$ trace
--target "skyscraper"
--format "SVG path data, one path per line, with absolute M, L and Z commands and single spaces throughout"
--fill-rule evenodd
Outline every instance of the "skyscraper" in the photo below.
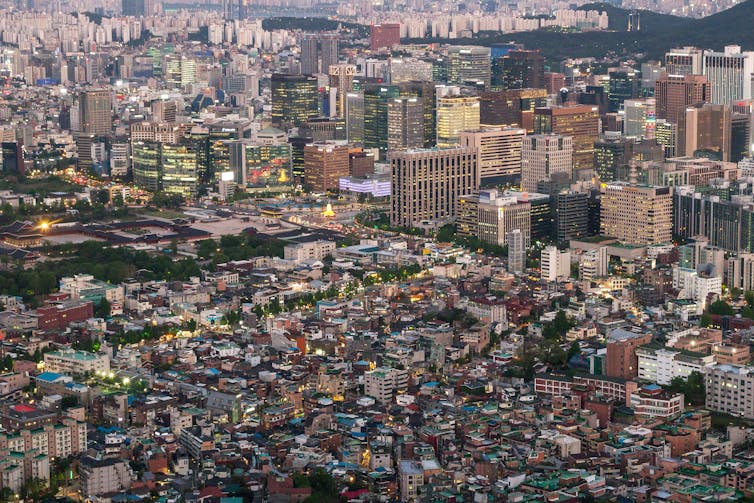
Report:
M 329 71 L 330 66 L 338 63 L 339 49 L 339 39 L 337 34 L 329 34 L 305 34 L 301 41 L 301 74 L 306 75 L 311 75 L 319 73 L 325 73 Z
M 625 100 L 623 104 L 624 114 L 624 135 L 629 136 L 651 139 L 655 137 L 656 111 L 656 102 L 655 98 L 647 98 L 639 100 Z
M 655 83 L 656 110 L 658 119 L 665 119 L 677 125 L 681 114 L 685 113 L 686 107 L 699 103 L 710 101 L 711 95 L 710 82 L 706 76 L 689 74 L 681 75 L 668 74 L 661 77 Z
M 679 155 L 694 156 L 700 155 L 709 156 L 724 161 L 729 161 L 731 152 L 731 111 L 728 105 L 699 104 L 687 108 L 678 125 L 678 151 Z
M 475 150 L 461 147 L 443 149 L 423 149 L 400 151 L 391 156 L 391 204 L 390 219 L 393 226 L 411 227 L 424 220 L 439 220 L 455 218 L 457 214 L 459 196 L 471 193 L 477 189 L 477 154 Z
M 751 78 L 754 73 L 754 52 L 741 52 L 740 46 L 731 45 L 725 47 L 722 53 L 709 51 L 704 53 L 704 63 L 703 72 L 711 82 L 711 103 L 716 104 L 730 105 L 733 101 L 752 98 L 751 85 Z
M 80 127 L 82 132 L 97 135 L 110 135 L 112 132 L 112 94 L 110 90 L 106 89 L 97 89 L 93 90 L 82 91 L 79 97 L 80 115 Z
M 459 132 L 459 142 L 461 146 L 475 148 L 478 153 L 478 170 L 481 186 L 504 183 L 516 183 L 521 177 L 521 160 L 522 140 L 526 134 L 525 130 L 518 128 L 489 128 L 479 130 L 463 131 Z
M 507 237 L 508 251 L 508 272 L 516 274 L 520 274 L 524 271 L 526 259 L 526 252 L 524 242 L 524 236 L 520 229 L 514 229 L 509 232 Z
M 459 141 L 459 135 L 460 131 L 478 129 L 480 124 L 480 109 L 478 96 L 443 96 L 437 98 L 437 106 L 436 110 L 437 124 L 437 147 L 444 147 L 457 145 Z
M 161 187 L 160 144 L 156 142 L 146 141 L 134 141 L 131 146 L 133 159 L 132 162 L 132 167 L 134 183 L 141 188 L 154 192 L 159 191 Z
M 392 99 L 387 102 L 387 134 L 388 152 L 403 149 L 423 148 L 424 144 L 424 105 L 423 98 L 411 97 L 401 97 Z
M 593 168 L 593 161 L 594 143 L 597 139 L 599 134 L 599 114 L 597 106 L 581 105 L 572 106 L 537 108 L 534 114 L 534 132 L 538 134 L 551 133 L 573 137 L 573 163 L 574 171 L 583 170 L 587 172 Z
M 191 198 L 195 196 L 197 191 L 199 177 L 197 146 L 190 142 L 184 142 L 180 144 L 162 144 L 160 161 L 162 166 L 161 175 L 161 187 L 163 191 L 180 194 L 187 198 Z
M 510 195 L 500 195 L 497 189 L 489 189 L 479 191 L 478 202 L 478 238 L 485 242 L 502 246 L 510 244 L 511 231 L 518 230 L 520 234 L 516 238 L 521 237 L 520 249 L 524 249 L 531 241 L 531 205 L 528 200 L 519 199 Z
M 389 86 L 377 84 L 369 84 L 364 87 L 364 105 L 363 124 L 364 138 L 363 143 L 365 148 L 376 148 L 380 150 L 380 159 L 385 159 L 387 154 L 388 146 L 388 101 L 399 98 L 400 92 L 398 86 Z
M 281 74 L 272 74 L 271 85 L 271 91 L 272 109 L 271 114 L 272 124 L 276 127 L 297 127 L 303 122 L 310 118 L 319 115 L 319 99 L 317 79 L 309 76 Z
M 623 183 L 611 183 L 603 186 L 602 191 L 600 213 L 600 233 L 605 236 L 613 237 L 625 243 L 639 245 L 651 245 L 671 242 L 672 237 L 672 214 L 673 210 L 672 187 L 660 187 L 640 186 Z
M 522 141 L 521 186 L 522 190 L 536 193 L 539 182 L 550 180 L 555 173 L 564 173 L 570 178 L 573 166 L 573 141 L 572 137 L 552 134 L 525 136 Z
M 309 190 L 322 192 L 339 189 L 339 178 L 349 176 L 349 147 L 344 145 L 324 144 L 312 144 L 304 147 L 304 176 L 305 184 Z
M 613 137 L 601 138 L 595 142 L 594 161 L 595 169 L 598 179 L 602 182 L 611 182 L 620 179 L 618 174 L 620 169 L 628 165 L 633 156 L 633 147 L 634 143 L 632 139 L 622 136 L 617 138 Z
M 505 55 L 496 59 L 493 63 L 492 86 L 504 89 L 544 88 L 544 58 L 538 50 L 511 50 Z
M 702 73 L 703 65 L 703 50 L 693 47 L 680 48 L 672 49 L 665 54 L 665 61 L 666 71 L 668 75 L 676 75 L 680 76 L 687 75 L 698 75 Z
M 555 237 L 558 243 L 563 243 L 573 239 L 579 239 L 588 235 L 588 193 L 565 190 L 553 196 L 553 204 L 555 220 Z
M 616 112 L 622 109 L 623 102 L 628 99 L 638 98 L 641 85 L 641 73 L 631 68 L 622 68 L 618 70 L 609 71 L 609 81 L 608 98 L 610 111 Z
M 337 89 L 337 103 L 335 115 L 345 118 L 345 108 L 346 96 L 352 89 L 353 80 L 356 70 L 355 65 L 347 64 L 332 64 L 328 67 L 329 81 L 330 87 Z
M 462 85 L 471 82 L 481 82 L 485 89 L 489 88 L 491 79 L 490 56 L 490 48 L 477 46 L 452 46 L 448 48 L 447 64 L 448 68 L 448 84 Z
M 547 106 L 547 89 L 514 89 L 513 90 L 484 92 L 480 93 L 480 124 L 484 126 L 499 126 L 520 127 L 525 129 L 529 132 L 533 132 L 533 116 L 535 108 Z

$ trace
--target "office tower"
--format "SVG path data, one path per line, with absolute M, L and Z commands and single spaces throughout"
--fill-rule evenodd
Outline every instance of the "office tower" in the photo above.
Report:
M 411 227 L 424 220 L 432 221 L 436 220 L 451 219 L 457 217 L 458 200 L 460 196 L 474 192 L 477 188 L 477 152 L 472 149 L 461 147 L 442 149 L 424 149 L 400 151 L 391 156 L 391 208 L 390 217 L 392 226 Z
M 572 137 L 573 145 L 573 163 L 574 171 L 583 170 L 587 171 L 593 168 L 594 143 L 597 139 L 599 134 L 599 115 L 597 107 L 586 105 L 574 105 L 576 106 L 537 108 L 534 113 L 534 132 L 538 134 L 550 133 Z
M 520 199 L 513 195 L 500 195 L 497 189 L 480 190 L 477 200 L 477 208 L 478 220 L 477 229 L 479 239 L 485 242 L 503 246 L 509 244 L 510 231 L 517 230 L 521 231 L 522 247 L 528 247 L 531 241 L 531 205 L 528 200 Z
M 255 140 L 237 140 L 231 142 L 231 163 L 230 170 L 234 172 L 234 178 L 236 182 L 244 186 L 263 187 L 286 185 L 292 183 L 292 145 L 287 142 L 285 134 L 275 128 L 267 128 L 258 133 Z
M 660 187 L 640 186 L 616 182 L 602 186 L 600 217 L 600 233 L 604 236 L 613 237 L 624 243 L 638 245 L 650 245 L 664 243 L 670 243 L 672 238 L 672 214 L 673 206 L 672 189 L 668 187 Z
M 543 281 L 552 282 L 563 280 L 570 277 L 570 260 L 571 256 L 568 251 L 560 251 L 556 246 L 547 246 L 541 251 L 540 272 L 540 276 Z
M 752 135 L 752 115 L 733 113 L 731 116 L 731 147 L 730 162 L 738 162 L 746 157 L 750 157 L 752 153 L 752 145 L 751 141 Z
M 511 50 L 506 55 L 495 59 L 493 65 L 492 86 L 504 89 L 545 88 L 544 73 L 544 58 L 538 50 Z
M 634 143 L 632 139 L 624 137 L 616 138 L 601 138 L 594 144 L 594 161 L 595 169 L 598 179 L 602 182 L 611 182 L 620 179 L 619 173 L 622 168 L 628 165 L 633 156 L 633 147 Z
M 490 48 L 477 46 L 452 46 L 448 48 L 447 60 L 448 72 L 448 84 L 463 85 L 473 82 L 481 82 L 484 88 L 489 89 L 491 77 L 490 60 Z
M 754 72 L 754 52 L 741 52 L 740 46 L 729 45 L 725 47 L 723 52 L 704 52 L 704 65 L 703 72 L 709 80 L 711 85 L 711 95 L 710 102 L 714 104 L 729 105 L 734 101 L 752 98 L 751 87 L 751 79 Z
M 650 61 L 641 64 L 641 96 L 649 97 L 654 96 L 655 83 L 665 72 L 665 70 L 659 61 Z
M 535 108 L 547 106 L 547 89 L 519 89 L 515 90 L 484 92 L 480 93 L 480 125 L 485 126 L 503 126 L 524 128 L 528 132 L 533 132 L 533 116 Z
M 304 176 L 305 184 L 309 191 L 323 192 L 338 190 L 340 178 L 349 176 L 349 147 L 330 144 L 312 144 L 304 147 Z
M 319 73 L 319 53 L 318 40 L 317 35 L 307 34 L 303 36 L 301 43 L 300 68 L 303 75 L 311 75 Z
M 370 152 L 365 152 L 360 149 L 351 149 L 349 153 L 349 176 L 361 178 L 374 174 L 375 168 L 375 161 L 374 154 Z
M 369 84 L 364 86 L 364 136 L 363 145 L 365 149 L 374 148 L 379 149 L 380 155 L 380 160 L 387 159 L 388 141 L 388 102 L 400 97 L 400 92 L 398 86 L 386 86 L 378 84 Z
M 661 77 L 655 82 L 655 94 L 657 118 L 667 120 L 675 124 L 680 120 L 680 116 L 685 112 L 686 107 L 704 102 L 709 102 L 711 98 L 711 85 L 707 77 L 702 75 L 679 75 L 669 74 Z
M 415 81 L 420 82 L 432 82 L 432 63 L 412 58 L 390 58 L 389 63 L 390 84 L 398 84 Z
M 544 75 L 544 87 L 550 95 L 559 95 L 561 90 L 566 87 L 565 74 L 561 73 L 546 72 L 542 75 Z
M 621 329 L 617 329 L 610 332 L 607 339 L 607 355 L 606 376 L 629 380 L 634 379 L 638 376 L 638 358 L 636 354 L 636 349 L 640 346 L 650 343 L 652 339 L 651 334 L 638 334 Z
M 271 76 L 271 98 L 272 104 L 271 117 L 273 126 L 283 128 L 296 127 L 311 117 L 319 116 L 319 99 L 317 79 L 309 76 L 281 74 L 276 73 Z
M 384 24 L 374 24 L 370 26 L 370 47 L 372 51 L 382 48 L 389 48 L 400 44 L 400 24 L 396 23 L 388 23 Z
M 110 176 L 114 178 L 124 178 L 128 176 L 130 172 L 130 145 L 126 138 L 118 138 L 111 143 L 110 160 Z
M 687 75 L 698 75 L 702 74 L 703 68 L 703 50 L 693 47 L 683 47 L 685 48 L 672 49 L 665 54 L 665 65 L 667 74 L 680 76 Z
M 628 99 L 638 98 L 641 85 L 641 73 L 631 68 L 625 68 L 618 70 L 609 71 L 609 86 L 608 93 L 609 111 L 616 112 L 622 109 L 623 102 Z
M 651 139 L 655 138 L 656 110 L 656 103 L 655 98 L 648 98 L 639 100 L 628 100 L 624 101 L 624 125 L 623 130 L 625 135 L 633 137 Z
M 16 141 L 4 141 L 0 144 L 2 156 L 2 172 L 4 176 L 17 177 L 23 177 L 25 174 L 25 168 L 23 150 L 22 145 Z
M 436 103 L 436 87 L 434 83 L 430 82 L 414 82 L 402 83 L 399 87 L 401 96 L 421 98 L 423 102 L 424 148 L 430 148 L 435 146 L 436 138 L 436 115 L 435 111 Z
M 526 250 L 524 244 L 524 236 L 520 229 L 514 229 L 508 233 L 507 239 L 508 249 L 508 272 L 515 274 L 520 274 L 524 271 L 526 259 Z
M 437 136 L 436 143 L 438 147 L 446 147 L 458 144 L 460 131 L 467 130 L 479 129 L 480 123 L 480 108 L 479 97 L 475 96 L 438 96 L 436 109 L 437 125 Z
M 677 130 L 678 132 L 677 124 L 664 120 L 657 120 L 655 128 L 656 142 L 663 147 L 664 155 L 665 158 L 671 158 L 676 156 L 677 136 Z
M 422 98 L 410 97 L 393 98 L 387 102 L 387 144 L 389 153 L 395 150 L 420 148 L 424 147 L 424 104 Z
M 339 38 L 338 34 L 321 34 L 319 37 L 319 66 L 321 73 L 328 72 L 330 66 L 338 64 L 339 56 Z
M 730 161 L 731 145 L 731 111 L 728 105 L 702 104 L 688 107 L 678 124 L 678 155 L 695 156 L 701 155 L 725 161 Z
M 348 92 L 346 96 L 345 104 L 346 108 L 346 133 L 348 143 L 359 146 L 363 146 L 364 142 L 364 96 L 363 92 Z
M 110 90 L 103 89 L 82 91 L 79 96 L 80 116 L 80 129 L 82 132 L 96 135 L 110 135 L 112 132 L 112 95 Z
M 154 192 L 161 190 L 161 183 L 160 144 L 156 142 L 146 141 L 136 141 L 131 143 L 132 157 L 132 170 L 134 183 L 139 187 Z
M 554 234 L 557 242 L 564 243 L 574 239 L 580 239 L 588 236 L 588 193 L 565 190 L 552 196 L 552 203 L 554 211 L 554 224 L 555 230 Z
M 536 192 L 538 182 L 550 180 L 555 173 L 564 173 L 570 178 L 573 166 L 573 139 L 568 136 L 549 134 L 525 136 L 522 141 L 521 186 L 523 191 Z
M 341 117 L 346 117 L 346 98 L 348 93 L 352 91 L 353 81 L 355 75 L 356 69 L 355 65 L 347 64 L 333 64 L 328 67 L 329 82 L 330 88 L 337 88 L 337 103 L 335 115 Z
M 522 140 L 526 134 L 525 130 L 518 128 L 488 128 L 479 130 L 463 131 L 459 132 L 459 142 L 461 146 L 473 148 L 478 151 L 478 170 L 480 186 L 508 183 L 516 183 L 521 177 L 521 160 Z
M 176 122 L 177 112 L 177 105 L 175 101 L 154 100 L 151 105 L 152 115 L 152 121 L 159 123 L 167 123 L 171 124 Z
M 550 195 L 545 193 L 525 192 L 514 190 L 507 190 L 502 194 L 506 197 L 515 197 L 519 203 L 525 203 L 529 204 L 530 220 L 530 240 L 539 241 L 548 240 L 552 238 L 553 228 L 553 220 Z M 555 174 L 553 178 L 560 177 L 565 173 Z M 527 245 L 531 241 L 527 240 Z
M 299 136 L 311 137 L 315 143 L 338 141 L 347 141 L 346 124 L 344 119 L 335 117 L 318 117 L 311 118 L 304 122 L 299 127 Z
M 190 142 L 184 142 L 180 144 L 162 144 L 160 149 L 161 175 L 161 189 L 167 192 L 176 193 L 188 198 L 193 198 L 197 192 L 199 177 L 198 154 L 195 145 Z

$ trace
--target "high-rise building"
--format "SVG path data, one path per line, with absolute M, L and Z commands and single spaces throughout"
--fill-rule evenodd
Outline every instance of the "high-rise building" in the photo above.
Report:
M 335 88 L 337 91 L 337 98 L 335 115 L 341 117 L 346 117 L 346 98 L 348 93 L 352 91 L 353 81 L 355 75 L 356 69 L 355 65 L 347 64 L 333 64 L 328 67 L 329 81 L 330 89 Z
M 722 53 L 709 51 L 705 51 L 703 59 L 704 63 L 703 72 L 709 80 L 711 85 L 711 104 L 729 105 L 734 101 L 752 99 L 751 78 L 754 73 L 754 52 L 741 52 L 740 46 L 731 45 L 725 47 Z
M 370 49 L 375 50 L 382 48 L 389 48 L 400 44 L 400 24 L 396 23 L 388 23 L 382 24 L 371 25 L 370 30 Z
M 345 103 L 346 133 L 348 143 L 359 146 L 364 146 L 364 92 L 350 92 L 346 94 Z
M 385 159 L 388 151 L 388 102 L 400 97 L 400 89 L 396 86 L 388 86 L 377 84 L 364 85 L 364 137 L 363 144 L 365 148 L 375 148 L 380 150 L 380 159 Z
M 349 177 L 349 147 L 344 145 L 324 144 L 312 144 L 304 147 L 304 178 L 305 184 L 310 191 L 324 192 L 338 190 L 340 177 Z
M 487 127 L 505 126 L 523 128 L 528 132 L 533 132 L 533 118 L 535 108 L 547 106 L 547 89 L 515 89 L 513 90 L 484 92 L 480 93 L 480 125 Z
M 184 142 L 180 144 L 162 144 L 160 161 L 161 165 L 161 187 L 163 191 L 180 194 L 186 198 L 193 198 L 196 194 L 199 180 L 198 155 L 195 144 L 189 142 Z
M 595 169 L 598 179 L 602 182 L 610 182 L 622 179 L 618 174 L 621 169 L 628 165 L 633 156 L 633 150 L 634 142 L 632 138 L 622 137 L 607 137 L 601 138 L 595 142 L 594 149 L 594 163 Z
M 149 191 L 156 192 L 161 189 L 161 183 L 160 144 L 156 142 L 146 141 L 136 141 L 131 143 L 132 157 L 132 168 L 134 183 L 138 186 Z
M 700 104 L 700 105 L 688 107 L 678 124 L 678 137 L 677 146 L 679 155 L 692 156 L 702 155 L 724 161 L 729 161 L 731 152 L 731 111 L 729 105 Z
M 536 108 L 534 118 L 534 131 L 538 134 L 550 133 L 572 137 L 573 145 L 573 171 L 593 169 L 594 142 L 598 139 L 599 131 L 599 114 L 597 106 L 581 105 L 573 106 Z
M 81 132 L 97 135 L 110 135 L 112 132 L 112 94 L 110 90 L 106 89 L 97 89 L 93 90 L 82 91 L 79 97 L 80 115 L 80 126 Z
M 549 134 L 526 136 L 522 140 L 521 183 L 522 190 L 536 193 L 539 182 L 550 180 L 555 173 L 564 173 L 570 178 L 573 166 L 573 139 L 568 136 Z
M 613 237 L 624 243 L 639 245 L 651 245 L 671 242 L 672 237 L 673 201 L 671 187 L 660 187 L 640 186 L 617 182 L 604 185 L 602 191 L 600 213 L 600 233 L 605 236 Z
M 477 189 L 477 152 L 473 149 L 461 147 L 442 149 L 423 149 L 400 151 L 391 156 L 391 210 L 390 214 L 391 224 L 404 227 L 410 227 L 421 221 L 451 219 L 457 217 L 458 201 L 460 196 L 472 193 Z
M 521 232 L 523 247 L 529 246 L 531 239 L 531 204 L 526 200 L 510 195 L 500 195 L 496 188 L 479 191 L 477 210 L 477 230 L 479 239 L 485 242 L 502 246 L 509 244 L 510 231 L 517 230 Z
M 656 113 L 658 119 L 665 119 L 677 125 L 681 115 L 685 113 L 686 107 L 700 103 L 709 102 L 711 98 L 711 86 L 707 76 L 690 74 L 682 75 L 668 74 L 659 78 L 655 84 Z
M 570 276 L 570 253 L 567 251 L 560 251 L 556 246 L 547 246 L 542 250 L 541 255 L 540 269 L 541 273 L 540 277 L 543 281 L 552 282 L 558 281 L 566 279 Z
M 508 254 L 508 272 L 515 274 L 520 274 L 524 272 L 526 261 L 526 249 L 524 243 L 524 235 L 520 229 L 514 229 L 509 231 L 507 236 Z
M 297 127 L 308 119 L 319 115 L 319 96 L 317 79 L 309 76 L 281 74 L 276 73 L 271 76 L 271 96 L 272 106 L 271 117 L 273 126 L 282 128 Z
M 493 64 L 492 86 L 497 88 L 506 89 L 541 88 L 545 88 L 544 73 L 544 58 L 538 50 L 511 50 L 506 54 L 500 58 L 496 58 Z
M 618 70 L 610 71 L 609 76 L 608 98 L 610 111 L 616 112 L 622 109 L 623 102 L 628 99 L 638 98 L 641 86 L 641 73 L 631 68 L 623 68 Z
M 430 148 L 435 146 L 436 138 L 436 115 L 435 111 L 436 103 L 436 88 L 434 83 L 430 82 L 423 82 L 413 81 L 400 84 L 401 96 L 421 98 L 423 102 L 424 148 Z
M 121 0 L 122 14 L 124 16 L 130 16 L 139 17 L 145 15 L 145 0 Z
M 448 83 L 458 85 L 480 82 L 484 89 L 489 89 L 491 78 L 490 55 L 490 48 L 477 46 L 452 46 L 448 48 L 447 62 L 448 70 Z
M 677 138 L 678 128 L 677 124 L 660 118 L 656 123 L 655 131 L 656 135 L 655 139 L 658 145 L 662 146 L 665 158 L 671 158 L 676 156 L 677 146 Z
M 555 237 L 558 243 L 564 243 L 573 239 L 580 239 L 588 236 L 588 213 L 589 197 L 588 193 L 566 190 L 558 193 L 553 196 L 552 200 L 554 212 L 555 228 Z
M 665 64 L 667 75 L 701 75 L 703 68 L 703 50 L 693 47 L 684 47 L 671 50 L 665 54 Z
M 436 143 L 438 147 L 447 147 L 459 144 L 459 135 L 461 131 L 479 129 L 480 123 L 480 108 L 479 97 L 475 96 L 437 96 L 437 103 L 436 111 L 437 123 L 437 136 Z
M 387 101 L 387 137 L 388 151 L 404 149 L 424 148 L 424 105 L 423 98 L 411 97 L 399 97 Z
M 478 152 L 478 170 L 481 186 L 504 183 L 516 183 L 521 177 L 521 159 L 522 141 L 526 134 L 525 130 L 518 128 L 488 128 L 479 130 L 463 131 L 459 132 L 459 142 L 461 146 L 475 148 Z
M 5 142 L 0 143 L 2 156 L 2 172 L 4 176 L 19 177 L 23 177 L 25 173 L 25 168 L 23 150 L 22 145 L 15 141 L 9 142 Z
M 338 34 L 305 34 L 301 41 L 301 74 L 306 75 L 311 75 L 328 72 L 331 65 L 338 64 L 339 44 Z
M 638 100 L 626 100 L 623 102 L 624 116 L 624 134 L 631 137 L 651 139 L 655 138 L 656 110 L 656 102 L 655 98 L 647 98 Z

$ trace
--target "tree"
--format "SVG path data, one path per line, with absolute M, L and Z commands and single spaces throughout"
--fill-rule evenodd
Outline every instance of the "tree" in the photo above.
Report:
M 217 242 L 213 239 L 206 239 L 199 242 L 197 246 L 197 253 L 200 259 L 207 259 L 213 256 L 217 252 L 218 246 Z
M 441 242 L 445 242 L 449 243 L 454 241 L 457 229 L 455 224 L 446 224 L 438 229 L 436 237 L 437 241 Z
M 102 318 L 106 318 L 110 316 L 111 306 L 110 302 L 105 298 L 103 297 L 97 305 L 94 313 L 96 317 Z
M 154 194 L 151 203 L 158 208 L 166 208 L 179 209 L 184 202 L 184 198 L 181 194 L 164 192 L 158 192 Z
M 723 316 L 727 315 L 730 316 L 734 314 L 733 308 L 726 302 L 722 300 L 719 300 L 714 302 L 709 306 L 708 311 L 711 314 L 719 315 Z
M 567 361 L 570 361 L 573 356 L 581 354 L 581 349 L 580 345 L 577 341 L 573 341 L 569 348 L 567 355 Z
M 705 328 L 710 326 L 714 323 L 713 322 L 712 318 L 708 312 L 704 312 L 700 318 L 700 327 Z

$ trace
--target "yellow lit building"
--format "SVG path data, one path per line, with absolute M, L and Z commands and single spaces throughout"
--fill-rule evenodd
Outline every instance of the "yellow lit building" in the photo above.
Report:
M 627 244 L 648 245 L 671 242 L 672 236 L 672 187 L 659 187 L 641 186 L 622 183 L 613 183 L 602 185 L 600 224 L 600 233 L 605 236 L 613 237 Z
M 480 106 L 479 97 L 475 96 L 445 96 L 437 98 L 437 140 L 436 142 L 438 147 L 448 147 L 458 145 L 460 132 L 466 130 L 475 130 L 480 128 Z

